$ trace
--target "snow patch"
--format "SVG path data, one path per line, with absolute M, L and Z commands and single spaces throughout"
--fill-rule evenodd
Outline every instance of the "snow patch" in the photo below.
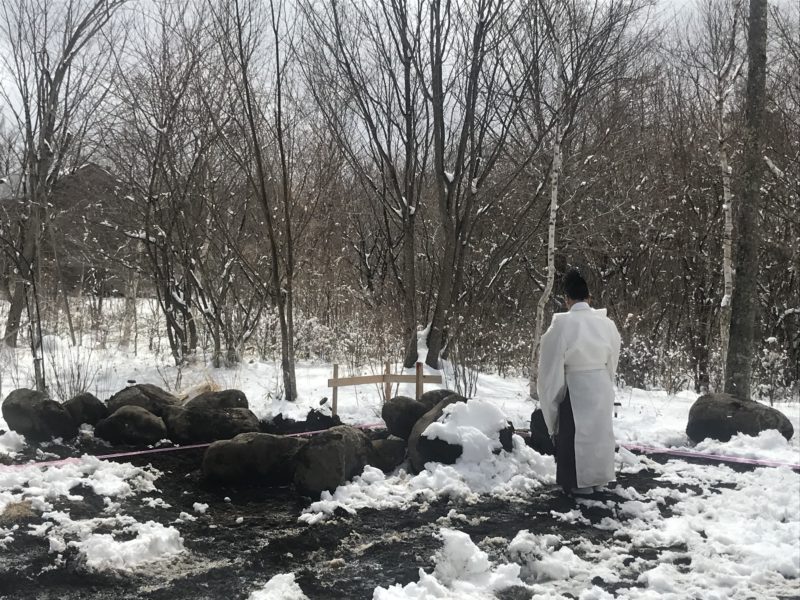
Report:
M 111 570 L 122 571 L 131 571 L 141 566 L 172 557 L 184 551 L 183 539 L 175 527 L 167 527 L 152 521 L 137 523 L 126 530 L 135 533 L 135 538 L 125 541 L 118 541 L 110 534 L 92 534 L 82 541 L 72 542 L 68 544 L 77 548 L 85 556 L 87 567 L 97 571 Z
M 308 600 L 308 597 L 304 594 L 299 586 L 295 581 L 295 576 L 293 573 L 277 574 L 269 580 L 262 589 L 251 593 L 247 600 Z
M 428 574 L 421 568 L 419 572 L 419 581 L 410 583 L 404 586 L 396 584 L 387 588 L 377 587 L 374 592 L 372 600 L 392 600 L 412 598 L 422 599 L 433 598 L 468 600 L 477 600 L 492 597 L 494 592 L 523 583 L 519 578 L 520 565 L 510 564 L 493 565 L 486 554 L 475 545 L 466 533 L 444 528 L 438 533 L 445 545 L 437 552 L 435 558 L 436 565 L 432 574 Z
M 7 431 L 0 435 L 0 455 L 5 455 L 14 456 L 23 449 L 25 442 L 25 438 L 21 435 L 13 431 Z

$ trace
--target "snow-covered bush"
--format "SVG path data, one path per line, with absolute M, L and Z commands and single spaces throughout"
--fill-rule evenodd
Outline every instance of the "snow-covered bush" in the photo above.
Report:
M 756 387 L 753 391 L 753 395 L 757 395 L 762 401 L 769 401 L 770 405 L 774 405 L 775 401 L 789 401 L 797 391 L 792 389 L 789 374 L 789 357 L 786 349 L 779 344 L 777 338 L 771 337 L 766 339 L 756 358 L 754 381 L 758 382 Z

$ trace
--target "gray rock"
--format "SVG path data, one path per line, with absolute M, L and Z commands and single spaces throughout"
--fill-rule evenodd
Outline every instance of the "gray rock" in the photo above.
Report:
M 295 486 L 301 493 L 317 496 L 323 491 L 332 491 L 360 473 L 368 462 L 371 449 L 371 442 L 364 432 L 351 426 L 341 425 L 327 430 L 310 438 L 309 442 L 298 452 L 294 481 Z
M 421 417 L 429 410 L 424 404 L 412 398 L 402 396 L 398 396 L 386 401 L 383 405 L 381 415 L 390 433 L 404 440 L 408 440 L 415 423 Z
M 555 448 L 550 437 L 543 415 L 541 408 L 537 408 L 531 415 L 530 434 L 527 444 L 542 454 L 555 456 Z
M 457 402 L 466 402 L 465 398 L 456 394 L 452 394 L 443 399 L 432 409 L 420 418 L 415 424 L 408 441 L 408 453 L 412 469 L 417 473 L 423 470 L 426 462 L 438 462 L 444 464 L 453 464 L 461 455 L 464 449 L 459 445 L 454 445 L 439 439 L 430 439 L 422 435 L 426 428 L 441 417 L 445 407 Z
M 204 455 L 202 469 L 204 477 L 212 482 L 223 483 L 283 485 L 293 482 L 296 455 L 301 448 L 308 443 L 305 438 L 281 436 L 254 432 L 240 434 L 230 440 L 217 441 L 210 445 Z
M 185 408 L 212 409 L 216 410 L 238 408 L 249 409 L 249 404 L 245 394 L 241 390 L 230 389 L 219 391 L 207 391 L 187 401 L 184 405 Z
M 87 392 L 78 395 L 66 401 L 63 405 L 66 410 L 70 413 L 75 424 L 79 425 L 87 423 L 93 426 L 103 419 L 109 416 L 108 408 L 96 397 L 92 394 Z
M 76 436 L 78 432 L 78 427 L 74 422 L 69 412 L 60 404 L 50 399 L 43 393 L 33 390 L 23 388 L 12 391 L 3 402 L 2 407 L 3 417 L 10 429 L 24 436 L 30 441 L 39 442 L 51 440 L 57 438 L 70 439 Z
M 121 406 L 138 406 L 145 409 L 155 415 L 161 417 L 167 407 L 176 406 L 180 406 L 180 402 L 175 396 L 152 384 L 136 384 L 120 391 L 107 401 L 107 406 L 110 413 L 115 413 Z
M 105 419 L 98 422 L 95 428 L 95 435 L 113 444 L 136 445 L 151 445 L 167 437 L 167 430 L 163 420 L 158 416 L 139 406 L 127 405 L 121 407 Z
M 184 444 L 209 442 L 220 440 L 230 439 L 240 434 L 250 432 L 258 432 L 260 428 L 260 423 L 256 415 L 246 408 L 208 409 L 196 408 L 166 407 L 163 412 L 163 418 L 168 430 L 168 437 L 174 442 Z
M 448 397 L 457 393 L 447 389 L 436 389 L 423 393 L 418 400 L 426 407 L 426 411 L 433 409 L 440 401 Z
M 403 463 L 406 457 L 406 441 L 398 437 L 390 436 L 384 439 L 373 440 L 368 464 L 385 472 L 390 472 Z
M 729 441 L 733 435 L 740 433 L 755 436 L 762 431 L 773 429 L 778 430 L 787 440 L 791 439 L 794 433 L 792 424 L 784 414 L 772 407 L 750 400 L 743 400 L 724 393 L 702 395 L 698 398 L 690 409 L 686 430 L 687 436 L 696 443 L 708 438 L 724 441 Z
M 513 450 L 513 437 L 515 433 L 515 429 L 511 421 L 507 421 L 507 426 L 498 432 L 498 437 L 503 451 L 510 452 Z M 495 454 L 499 454 L 500 449 L 496 449 Z

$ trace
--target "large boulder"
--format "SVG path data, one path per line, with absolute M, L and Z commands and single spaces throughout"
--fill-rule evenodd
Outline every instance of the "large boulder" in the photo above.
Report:
M 136 384 L 122 390 L 110 398 L 106 403 L 110 413 L 113 413 L 123 406 L 138 406 L 145 409 L 158 417 L 162 417 L 167 407 L 180 406 L 179 399 L 162 389 L 152 384 Z
M 298 452 L 294 481 L 295 487 L 302 493 L 315 496 L 326 490 L 330 492 L 362 472 L 364 466 L 368 464 L 371 450 L 371 442 L 365 433 L 351 426 L 341 425 L 327 430 L 310 438 L 309 442 Z
M 109 416 L 108 408 L 97 397 L 90 393 L 86 392 L 78 395 L 64 402 L 63 406 L 70 414 L 75 424 L 78 425 L 85 423 L 95 426 L 101 420 Z
M 57 438 L 70 439 L 76 436 L 78 432 L 78 428 L 69 412 L 60 404 L 48 398 L 44 393 L 24 388 L 12 391 L 2 403 L 2 415 L 10 429 L 22 435 L 30 441 L 39 442 L 51 440 Z
M 383 405 L 381 415 L 386 425 L 387 429 L 391 434 L 407 441 L 415 424 L 430 409 L 424 404 L 414 399 L 403 396 L 398 396 L 386 401 Z
M 438 462 L 444 464 L 453 464 L 461 455 L 464 449 L 459 445 L 452 444 L 439 439 L 430 439 L 422 435 L 426 428 L 441 417 L 445 407 L 457 402 L 466 402 L 466 398 L 457 394 L 451 394 L 438 402 L 435 407 L 423 415 L 414 426 L 408 440 L 408 454 L 412 469 L 417 473 L 423 470 L 426 462 Z
M 242 391 L 233 389 L 218 391 L 206 391 L 189 400 L 184 403 L 185 408 L 193 409 L 214 410 L 239 408 L 248 409 L 249 405 L 246 395 Z
M 163 414 L 163 419 L 167 427 L 169 438 L 174 442 L 182 444 L 200 443 L 233 438 L 240 434 L 250 432 L 258 432 L 260 428 L 260 423 L 256 415 L 246 408 L 211 409 L 172 407 L 165 407 Z
M 433 409 L 440 401 L 452 395 L 457 394 L 454 391 L 446 389 L 436 389 L 424 393 L 420 396 L 419 401 L 421 403 L 426 407 L 426 411 Z
M 555 455 L 555 448 L 550 437 L 541 408 L 536 408 L 531 416 L 530 431 L 530 437 L 527 441 L 527 444 L 542 454 L 551 455 Z
M 772 429 L 778 430 L 787 440 L 791 439 L 794 433 L 792 424 L 784 414 L 773 408 L 751 400 L 743 400 L 724 393 L 705 394 L 697 399 L 690 409 L 686 430 L 687 436 L 696 443 L 708 438 L 724 441 L 729 441 L 734 434 L 742 433 L 756 437 L 761 431 Z
M 406 454 L 406 441 L 393 435 L 383 439 L 372 440 L 372 448 L 368 460 L 368 464 L 385 472 L 391 472 L 405 460 Z
M 242 483 L 276 485 L 284 485 L 292 482 L 295 468 L 295 458 L 299 450 L 308 443 L 306 439 L 298 437 L 288 437 L 256 432 L 240 434 L 230 440 L 217 441 L 210 445 L 204 455 L 202 469 L 204 477 L 210 481 L 221 483 Z
M 151 445 L 167 437 L 167 430 L 164 421 L 158 416 L 139 406 L 128 405 L 121 407 L 105 419 L 98 422 L 95 428 L 95 435 L 113 444 L 137 445 Z

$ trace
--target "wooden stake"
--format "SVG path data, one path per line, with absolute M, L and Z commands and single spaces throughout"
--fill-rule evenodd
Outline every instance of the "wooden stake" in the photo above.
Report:
M 416 366 L 416 399 L 419 400 L 423 392 L 423 363 L 417 361 Z
M 385 361 L 385 368 L 384 372 L 387 377 L 386 377 L 384 385 L 384 402 L 389 401 L 391 394 L 391 382 L 388 377 L 391 373 L 391 366 L 389 361 Z
M 338 388 L 335 380 L 338 379 L 338 364 L 333 364 L 333 375 L 334 385 L 332 395 L 332 416 L 337 416 L 338 400 Z

